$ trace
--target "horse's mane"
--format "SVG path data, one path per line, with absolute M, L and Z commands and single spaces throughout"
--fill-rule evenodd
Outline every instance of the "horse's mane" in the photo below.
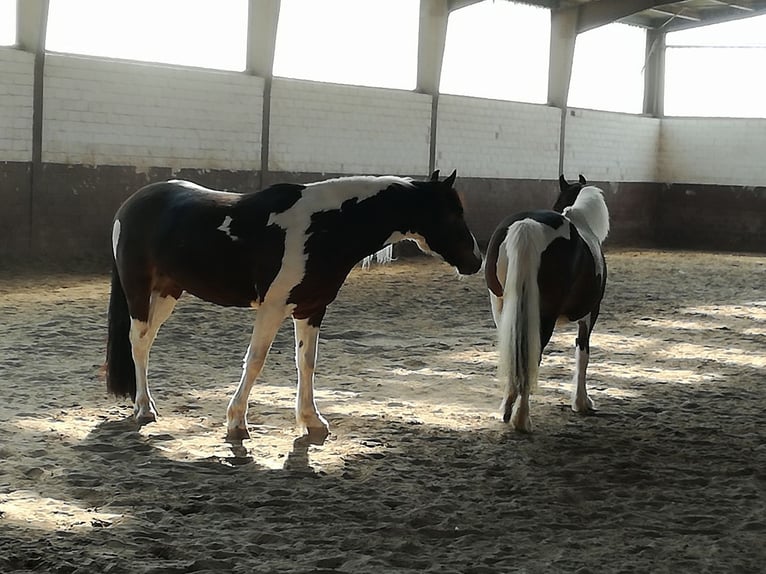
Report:
M 372 184 L 384 187 L 394 184 L 400 185 L 406 187 L 413 187 L 413 180 L 412 178 L 389 175 L 383 176 L 360 175 L 358 176 L 348 176 L 333 178 L 326 180 L 306 184 L 306 187 L 323 186 L 337 184 L 344 185 L 367 184 Z
M 609 230 L 609 213 L 604 199 L 602 190 L 594 186 L 586 186 L 580 191 L 573 205 L 567 208 L 563 211 L 563 215 L 572 221 L 576 225 L 584 223 L 593 233 L 597 238 L 600 243 L 604 241 L 608 234 Z

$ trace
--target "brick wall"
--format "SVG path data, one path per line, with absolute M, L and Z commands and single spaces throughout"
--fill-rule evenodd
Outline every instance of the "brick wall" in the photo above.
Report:
M 281 172 L 306 172 L 348 174 L 379 174 L 424 175 L 428 169 L 431 97 L 426 95 L 396 90 L 330 84 L 275 78 L 272 87 L 269 144 L 269 170 Z
M 704 118 L 664 118 L 662 124 L 658 150 L 659 168 L 658 181 L 669 183 L 688 183 L 754 186 L 766 186 L 766 119 Z
M 17 162 L 31 162 L 32 154 L 33 79 L 34 73 L 34 55 L 9 48 L 0 48 L 0 161 Z
M 437 166 L 446 172 L 456 168 L 461 177 L 533 179 L 556 179 L 558 169 L 560 114 L 558 109 L 540 105 L 445 95 L 441 95 L 439 99 L 437 133 Z
M 203 70 L 50 54 L 46 57 L 43 138 L 43 162 L 98 165 L 166 166 L 177 168 L 260 169 L 260 136 L 262 121 L 263 79 L 238 73 Z
M 661 119 L 626 114 L 576 109 L 568 109 L 567 114 L 565 132 L 564 172 L 570 179 L 581 173 L 593 181 L 618 182 L 658 182 L 657 153 L 659 146 L 661 127 Z

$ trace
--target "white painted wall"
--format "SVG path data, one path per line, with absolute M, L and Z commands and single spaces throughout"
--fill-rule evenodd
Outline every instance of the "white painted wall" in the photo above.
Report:
M 21 162 L 28 162 L 32 160 L 32 137 L 34 54 L 8 48 L 0 48 L 0 161 Z
M 725 184 L 747 186 L 766 186 L 766 119 L 712 118 L 665 118 L 662 122 L 660 141 L 658 148 L 659 164 L 658 181 L 672 183 Z
M 431 96 L 398 90 L 321 83 L 280 78 L 275 78 L 272 83 L 269 147 L 269 171 L 320 172 L 351 174 L 374 174 L 425 175 L 428 170 Z
M 60 163 L 259 170 L 264 80 L 244 74 L 50 54 L 46 56 L 43 138 L 43 161 Z M 305 172 L 426 174 L 428 166 L 431 97 L 406 91 L 329 84 L 276 78 L 271 91 L 270 170 Z M 694 118 L 656 118 L 574 109 L 567 117 L 563 170 L 570 179 L 580 173 L 593 180 L 766 186 L 766 119 Z M 440 95 L 437 134 L 437 167 L 446 172 L 456 168 L 463 177 L 535 179 L 554 179 L 558 173 L 560 110 L 546 106 L 448 95 Z M 34 55 L 11 48 L 0 49 L 0 161 L 31 161 Z
M 583 174 L 588 180 L 616 182 L 657 182 L 658 166 L 657 162 L 661 128 L 661 119 L 618 113 L 578 109 L 568 109 L 565 130 L 564 173 L 570 179 L 574 179 L 579 174 Z
M 50 54 L 46 57 L 43 124 L 43 161 L 57 163 L 209 168 L 230 169 L 259 169 L 264 80 L 244 74 Z
M 457 168 L 459 176 L 483 178 L 555 179 L 558 175 L 560 113 L 558 109 L 546 106 L 505 101 L 446 95 L 439 97 L 437 132 L 437 167 L 448 173 Z

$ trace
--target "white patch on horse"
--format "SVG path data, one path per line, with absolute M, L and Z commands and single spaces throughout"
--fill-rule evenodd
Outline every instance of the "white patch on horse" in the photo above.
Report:
M 223 232 L 233 241 L 237 241 L 240 238 L 236 236 L 231 233 L 230 225 L 233 221 L 231 217 L 227 215 L 224 219 L 222 224 L 216 229 Z
M 342 178 L 307 184 L 300 199 L 292 206 L 284 212 L 271 214 L 267 225 L 276 225 L 285 231 L 285 246 L 281 268 L 266 294 L 264 302 L 279 300 L 285 303 L 292 288 L 300 283 L 305 274 L 306 263 L 310 254 L 306 253 L 304 248 L 308 237 L 307 231 L 311 223 L 311 216 L 315 213 L 340 209 L 345 201 L 356 199 L 360 202 L 376 195 L 393 184 L 411 185 L 408 179 L 392 176 L 361 176 Z
M 562 215 L 573 223 L 589 248 L 593 257 L 596 273 L 603 277 L 604 273 L 604 263 L 602 255 L 601 246 L 609 231 L 609 220 L 608 213 L 600 188 L 589 186 L 582 189 L 573 205 L 564 209 Z
M 120 234 L 121 228 L 121 224 L 119 220 L 115 220 L 113 225 L 112 236 L 112 240 L 113 254 L 116 261 L 117 255 L 117 248 L 119 241 Z

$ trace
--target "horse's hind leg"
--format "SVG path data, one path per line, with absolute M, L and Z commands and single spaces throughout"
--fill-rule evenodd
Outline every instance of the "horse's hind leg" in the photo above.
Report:
M 327 436 L 329 427 L 328 422 L 319 413 L 314 398 L 314 375 L 321 320 L 324 314 L 324 309 L 319 315 L 306 319 L 294 319 L 296 363 L 298 374 L 298 384 L 296 400 L 296 419 L 299 426 L 307 431 L 310 436 L 323 439 Z
M 226 440 L 231 441 L 239 441 L 250 438 L 246 419 L 248 398 L 253 385 L 262 370 L 264 364 L 274 339 L 279 328 L 286 315 L 285 308 L 281 306 L 275 307 L 263 306 L 257 311 L 250 344 L 245 355 L 243 371 L 239 384 L 227 407 L 227 433 Z
M 136 394 L 134 404 L 134 416 L 137 422 L 144 424 L 156 420 L 157 414 L 156 408 L 150 393 L 148 383 L 148 359 L 150 350 L 159 329 L 171 314 L 177 302 L 176 298 L 172 296 L 161 296 L 156 292 L 152 292 L 150 299 L 148 317 L 146 322 L 131 317 L 130 338 L 136 373 Z
M 589 360 L 590 349 L 589 345 L 589 341 L 595 319 L 590 315 L 578 322 L 578 335 L 576 340 L 575 353 L 576 368 L 573 383 L 573 391 L 571 405 L 573 411 L 581 413 L 591 413 L 595 411 L 594 403 L 587 393 L 586 380 L 586 372 Z

